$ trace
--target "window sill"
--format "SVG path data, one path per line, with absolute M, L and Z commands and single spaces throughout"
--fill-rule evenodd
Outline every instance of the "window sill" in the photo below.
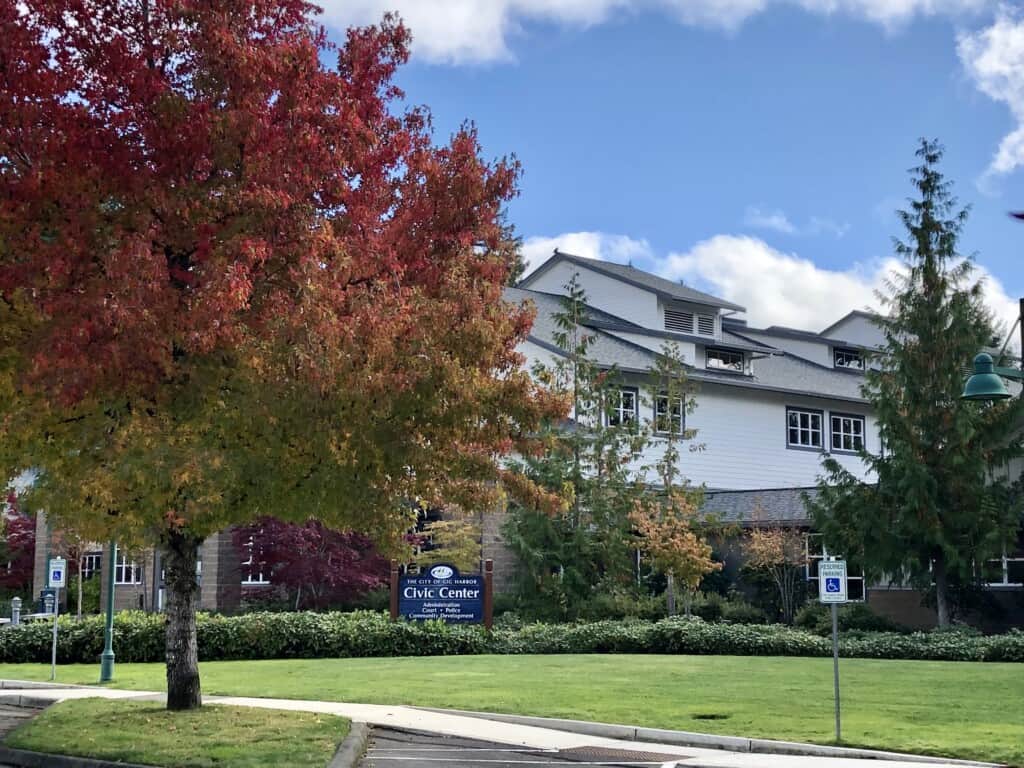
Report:
M 793 445 L 787 444 L 786 448 L 789 450 L 818 453 L 821 454 L 825 454 L 826 452 L 823 448 L 817 447 L 805 446 Z

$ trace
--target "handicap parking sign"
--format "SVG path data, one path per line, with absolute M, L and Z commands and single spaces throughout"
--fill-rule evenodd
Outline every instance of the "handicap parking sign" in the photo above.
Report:
M 845 561 L 833 560 L 821 560 L 819 564 L 818 574 L 819 578 L 819 600 L 823 603 L 844 603 L 848 601 L 847 590 L 847 569 Z

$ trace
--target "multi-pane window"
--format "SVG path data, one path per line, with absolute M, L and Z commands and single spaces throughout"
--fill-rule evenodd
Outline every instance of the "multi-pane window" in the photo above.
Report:
M 859 370 L 864 370 L 864 358 L 861 351 L 856 349 L 834 348 L 834 364 L 836 368 L 841 368 Z
M 861 416 L 834 413 L 830 415 L 831 429 L 831 447 L 833 451 L 860 451 L 864 446 L 865 418 Z
M 609 426 L 621 426 L 637 423 L 638 413 L 638 390 L 631 388 L 622 388 L 610 394 L 611 401 L 607 413 Z
M 805 538 L 805 577 L 810 587 L 811 597 L 815 597 L 819 590 L 818 563 L 830 556 L 824 545 L 822 535 L 818 533 L 806 533 Z M 852 566 L 848 562 L 848 574 L 847 578 L 848 596 L 849 601 L 860 602 L 865 600 L 865 581 L 863 572 Z
M 994 587 L 1024 587 L 1024 546 L 1015 550 L 1005 550 L 1002 557 L 987 561 L 984 574 L 986 585 Z
M 245 559 L 240 564 L 243 585 L 250 586 L 270 585 L 269 574 L 265 572 L 265 564 L 262 553 L 255 536 L 250 535 L 244 546 Z
M 655 399 L 655 432 L 663 434 L 674 434 L 681 435 L 684 430 L 684 405 L 682 397 L 670 397 L 666 394 L 659 394 Z
M 124 552 L 119 550 L 115 562 L 115 584 L 138 584 L 142 583 L 142 566 L 129 558 Z
M 98 551 L 84 553 L 82 558 L 81 567 L 81 572 L 83 580 L 87 580 L 100 571 L 102 558 L 102 552 Z
M 744 369 L 744 358 L 742 353 L 733 351 L 713 348 L 706 349 L 706 368 L 709 369 L 739 373 L 743 373 Z
M 822 423 L 823 415 L 821 411 L 809 410 L 794 408 L 787 408 L 787 446 L 799 448 L 814 448 L 819 449 L 823 448 L 822 433 Z

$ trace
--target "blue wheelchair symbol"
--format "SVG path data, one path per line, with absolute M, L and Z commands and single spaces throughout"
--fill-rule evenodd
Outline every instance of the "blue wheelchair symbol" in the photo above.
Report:
M 838 578 L 834 578 L 830 577 L 825 579 L 825 593 L 841 593 L 841 580 Z

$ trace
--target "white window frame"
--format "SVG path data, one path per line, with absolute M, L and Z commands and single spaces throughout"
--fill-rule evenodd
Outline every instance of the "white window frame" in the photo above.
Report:
M 130 560 L 125 552 L 119 549 L 116 557 L 114 573 L 114 581 L 115 585 L 137 585 L 143 583 L 142 576 L 142 565 L 133 560 Z
M 864 354 L 861 350 L 836 346 L 833 350 L 833 364 L 835 368 L 842 370 L 856 370 L 863 371 L 865 368 Z M 839 359 L 841 355 L 847 356 L 850 361 L 857 360 L 856 364 L 840 363 Z
M 831 450 L 835 452 L 846 453 L 856 453 L 865 446 L 866 418 L 862 415 L 837 412 L 829 412 L 829 431 Z M 845 437 L 851 438 L 852 448 L 847 448 L 842 444 Z M 860 431 L 859 436 L 854 428 L 855 423 L 860 425 Z M 856 447 L 855 442 L 858 437 L 861 445 Z M 838 419 L 839 425 L 838 432 L 835 425 Z M 839 435 L 839 445 L 835 438 Z
M 1001 580 L 994 582 L 986 582 L 986 586 L 991 587 L 1014 588 L 1024 588 L 1024 582 L 1011 582 L 1009 575 L 1009 563 L 1024 563 L 1024 550 L 1018 550 L 1008 555 L 1005 546 L 1001 557 L 988 560 L 987 563 L 998 563 L 1001 575 Z
M 819 592 L 818 579 L 818 562 L 828 558 L 830 554 L 824 545 L 821 533 L 807 532 L 804 537 L 805 555 L 805 579 L 812 587 L 812 593 L 809 597 L 816 600 Z M 849 589 L 849 583 L 858 583 L 860 587 L 859 592 L 861 597 L 848 599 L 848 602 L 866 602 L 866 584 L 864 575 L 861 571 L 859 575 L 848 573 L 847 579 L 848 583 L 848 593 L 857 594 L 854 590 Z M 817 545 L 812 549 L 811 543 L 812 539 L 820 545 L 820 554 Z
M 714 347 L 705 347 L 705 369 L 710 370 L 731 373 L 741 374 L 745 372 L 745 355 L 741 352 Z M 713 355 L 717 355 L 738 358 L 738 368 L 721 360 L 722 365 L 711 365 Z
M 786 446 L 791 449 L 802 450 L 821 451 L 825 450 L 824 432 L 825 416 L 824 411 L 808 408 L 787 406 L 785 426 L 786 434 Z M 816 432 L 818 439 L 818 444 L 800 442 L 800 438 L 805 431 L 811 438 Z M 791 415 L 798 415 L 798 424 L 794 427 L 790 425 Z M 797 432 L 797 442 L 793 442 L 791 432 L 794 428 Z M 807 422 L 805 427 L 802 417 L 807 416 Z M 817 418 L 817 427 L 813 426 L 813 420 Z
M 669 394 L 660 392 L 655 398 L 654 407 L 654 425 L 656 434 L 666 435 L 668 434 L 683 435 L 685 431 L 685 402 L 682 396 L 673 397 L 679 413 L 675 413 L 676 408 L 669 408 Z M 664 419 L 669 421 L 670 429 L 662 429 Z
M 242 575 L 241 585 L 246 586 L 268 586 L 271 582 L 264 572 L 262 563 L 258 565 L 258 571 L 254 573 L 253 565 L 254 561 L 255 535 L 251 535 L 244 546 L 247 551 L 248 557 L 240 563 Z
M 614 399 L 610 408 L 606 410 L 607 426 L 620 426 L 637 425 L 639 417 L 639 390 L 634 387 L 621 387 L 610 394 Z M 625 407 L 626 395 L 629 395 L 632 402 L 632 408 Z
M 85 553 L 82 558 L 81 565 L 81 573 L 83 580 L 88 580 L 101 571 L 102 565 L 102 551 L 91 551 Z

